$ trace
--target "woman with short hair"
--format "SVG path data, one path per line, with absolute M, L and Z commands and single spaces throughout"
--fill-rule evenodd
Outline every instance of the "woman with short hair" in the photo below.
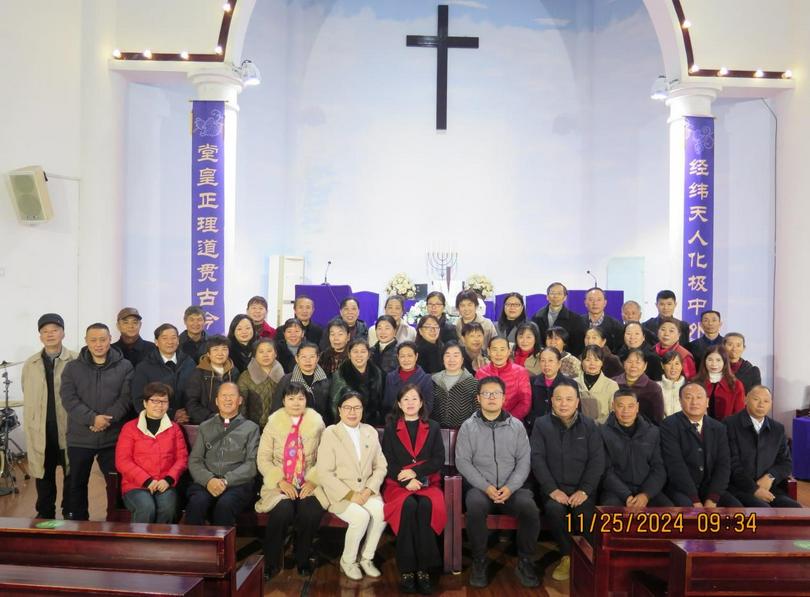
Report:
M 303 323 L 295 318 L 289 318 L 278 331 L 276 341 L 277 359 L 283 368 L 285 372 L 291 372 L 295 364 L 295 356 L 300 345 L 306 341 L 305 334 L 305 329 Z
M 426 298 L 426 306 L 428 314 L 437 318 L 441 327 L 440 336 L 440 340 L 444 343 L 451 341 L 458 341 L 459 337 L 455 325 L 451 323 L 447 320 L 446 309 L 446 297 L 442 292 L 436 291 L 431 291 Z
M 292 382 L 286 387 L 282 397 L 283 407 L 272 414 L 263 430 L 258 449 L 257 465 L 263 481 L 259 499 L 255 506 L 256 512 L 269 513 L 265 532 L 264 547 L 266 575 L 272 578 L 283 566 L 284 541 L 291 526 L 295 531 L 294 557 L 300 576 L 310 576 L 313 571 L 313 542 L 318 532 L 325 508 L 329 503 L 317 480 L 316 468 L 317 452 L 324 426 L 323 418 L 311 407 L 312 396 L 303 384 Z
M 348 344 L 351 339 L 347 325 L 343 322 L 338 320 L 333 320 L 328 324 L 325 335 L 328 339 L 329 347 L 321 353 L 319 360 L 319 364 L 330 379 L 333 374 L 338 368 L 348 357 L 348 352 L 347 348 Z
M 247 366 L 247 370 L 240 374 L 237 384 L 246 404 L 246 416 L 262 428 L 266 424 L 271 411 L 273 396 L 276 388 L 284 374 L 284 370 L 276 358 L 275 340 L 268 338 L 261 338 L 253 346 L 253 357 Z
M 488 345 L 490 339 L 499 334 L 492 321 L 484 317 L 477 312 L 478 306 L 480 302 L 480 297 L 474 290 L 468 289 L 462 291 L 457 295 L 455 303 L 457 309 L 459 313 L 459 317 L 456 323 L 456 330 L 461 338 L 461 344 L 465 345 L 463 334 L 462 334 L 464 325 L 471 323 L 478 323 L 482 328 L 484 335 L 484 345 Z
M 580 389 L 580 396 L 583 414 L 595 420 L 601 424 L 606 421 L 610 413 L 615 392 L 619 389 L 618 384 L 603 373 L 603 368 L 605 349 L 597 345 L 587 345 L 582 354 L 582 369 L 576 380 Z
M 640 323 L 632 321 L 625 324 L 623 339 L 623 345 L 617 352 L 616 356 L 622 361 L 631 349 L 639 349 L 643 351 L 647 358 L 647 368 L 646 373 L 649 378 L 657 382 L 662 379 L 663 373 L 661 366 L 662 356 L 659 356 L 651 346 L 647 343 L 646 336 L 644 329 Z
M 397 345 L 398 368 L 386 376 L 383 407 L 386 412 L 391 412 L 396 403 L 396 397 L 403 386 L 409 383 L 417 386 L 420 390 L 420 395 L 425 396 L 425 405 L 429 414 L 432 410 L 433 404 L 431 377 L 418 365 L 418 349 L 415 343 L 407 341 Z
M 624 373 L 614 378 L 620 387 L 628 387 L 634 391 L 638 399 L 640 413 L 656 426 L 660 424 L 664 417 L 664 405 L 661 387 L 650 379 L 645 373 L 647 365 L 646 355 L 641 349 L 630 349 L 624 361 Z
M 328 501 L 328 510 L 347 523 L 343 552 L 339 564 L 344 574 L 352 580 L 361 580 L 364 574 L 375 578 L 381 575 L 373 560 L 380 538 L 385 528 L 384 507 L 380 494 L 380 489 L 387 470 L 387 464 L 380 445 L 378 432 L 374 427 L 362 423 L 363 411 L 362 397 L 358 393 L 349 391 L 340 398 L 338 404 L 339 422 L 326 428 L 322 435 L 317 454 L 316 475 Z M 364 536 L 365 540 L 358 565 L 358 553 Z
M 385 421 L 385 414 L 383 408 L 384 377 L 382 372 L 370 359 L 370 352 L 367 341 L 362 338 L 356 338 L 348 344 L 348 359 L 342 363 L 332 377 L 330 391 L 333 420 L 337 420 L 337 405 L 341 396 L 348 391 L 353 391 L 362 396 L 364 409 L 364 422 L 376 426 L 382 426 Z
M 561 363 L 561 372 L 565 375 L 573 379 L 577 377 L 581 374 L 581 364 L 579 359 L 575 356 L 566 351 L 569 336 L 568 332 L 565 328 L 557 326 L 552 326 L 546 331 L 545 338 L 545 345 L 556 348 L 562 356 Z
M 588 329 L 584 334 L 584 345 L 596 345 L 603 348 L 603 371 L 605 375 L 611 379 L 624 372 L 622 361 L 615 355 L 611 351 L 607 344 L 607 339 L 604 332 L 601 328 L 597 327 Z
M 385 315 L 381 315 L 377 320 L 375 326 L 376 336 L 378 340 L 376 344 L 371 344 L 371 357 L 374 363 L 386 374 L 395 370 L 398 366 L 396 351 L 398 343 L 395 336 L 396 330 L 396 322 L 391 316 Z
M 439 320 L 435 317 L 430 315 L 426 315 L 419 319 L 417 326 L 417 335 L 416 344 L 418 352 L 418 363 L 427 374 L 431 375 L 442 369 L 442 343 L 440 337 L 440 327 Z
M 172 391 L 168 385 L 158 382 L 150 382 L 144 389 L 143 403 L 144 407 L 137 419 L 129 421 L 123 426 L 115 447 L 115 466 L 121 476 L 121 487 L 124 503 L 131 514 L 131 523 L 160 523 L 169 524 L 175 521 L 177 506 L 177 483 L 188 465 L 188 452 L 184 435 L 178 424 L 172 421 L 167 415 Z
M 417 339 L 417 335 L 416 330 L 407 323 L 405 316 L 405 298 L 399 295 L 391 295 L 386 300 L 384 306 L 384 314 L 393 318 L 396 323 L 395 329 L 397 342 L 414 341 Z M 368 340 L 370 345 L 374 345 L 377 341 L 375 327 L 368 330 Z
M 433 408 L 430 414 L 431 418 L 439 422 L 442 427 L 449 428 L 459 428 L 463 422 L 478 410 L 477 395 L 477 379 L 464 368 L 463 353 L 457 342 L 450 342 L 444 346 L 442 357 L 443 369 L 432 376 L 433 386 Z

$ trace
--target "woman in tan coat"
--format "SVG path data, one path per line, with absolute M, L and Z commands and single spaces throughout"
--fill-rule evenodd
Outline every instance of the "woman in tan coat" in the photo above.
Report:
M 362 398 L 357 392 L 349 391 L 340 398 L 337 404 L 340 422 L 327 428 L 322 435 L 318 451 L 316 468 L 319 481 L 329 502 L 329 510 L 348 524 L 340 566 L 346 576 L 354 580 L 362 580 L 363 572 L 369 577 L 380 577 L 380 572 L 372 562 L 378 543 L 386 525 L 384 515 L 380 489 L 387 471 L 387 464 L 380 445 L 378 432 L 374 427 L 361 423 L 363 412 Z M 358 553 L 362 536 L 366 537 L 358 566 Z
M 284 541 L 291 524 L 295 526 L 295 558 L 299 573 L 304 577 L 312 574 L 312 545 L 328 502 L 322 489 L 318 487 L 315 467 L 318 447 L 324 427 L 323 418 L 313 409 L 307 406 L 312 403 L 312 396 L 303 384 L 292 382 L 285 390 L 283 398 L 283 408 L 272 414 L 265 425 L 258 448 L 257 465 L 264 480 L 259 499 L 255 506 L 256 512 L 269 512 L 269 518 L 266 528 L 265 540 L 266 574 L 270 578 L 281 569 Z

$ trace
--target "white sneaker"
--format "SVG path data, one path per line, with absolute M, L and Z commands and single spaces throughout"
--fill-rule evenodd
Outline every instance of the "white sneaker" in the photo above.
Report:
M 362 580 L 363 576 L 360 567 L 356 562 L 344 562 L 341 558 L 340 563 L 340 567 L 343 572 L 349 579 L 354 580 Z
M 367 576 L 377 578 L 381 576 L 381 573 L 378 568 L 374 565 L 373 560 L 369 559 L 360 559 L 360 566 Z

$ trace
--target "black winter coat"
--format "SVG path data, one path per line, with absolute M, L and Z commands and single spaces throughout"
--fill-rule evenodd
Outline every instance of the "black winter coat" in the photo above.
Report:
M 375 364 L 379 368 L 386 374 L 398 369 L 397 350 L 397 341 L 394 340 L 381 350 L 379 341 L 375 346 L 371 348 L 371 359 Z
M 185 388 L 186 408 L 191 423 L 198 425 L 219 412 L 215 402 L 218 391 L 222 383 L 227 382 L 237 383 L 240 373 L 230 359 L 226 362 L 223 375 L 219 376 L 212 368 L 207 355 L 204 355 L 197 366 L 190 374 Z
M 587 327 L 582 320 L 581 316 L 569 310 L 567 307 L 563 306 L 560 311 L 555 321 L 555 326 L 562 327 L 567 330 L 569 337 L 567 345 L 567 351 L 579 358 L 584 348 L 584 337 Z M 548 322 L 548 318 L 549 306 L 547 305 L 535 313 L 531 320 L 537 325 L 540 332 L 540 341 L 544 342 L 545 334 L 549 327 Z
M 132 381 L 132 403 L 136 413 L 140 413 L 144 409 L 143 402 L 144 397 L 143 393 L 146 386 L 149 382 L 159 382 L 169 385 L 173 391 L 168 412 L 169 419 L 173 419 L 177 409 L 185 408 L 186 404 L 185 390 L 187 383 L 196 367 L 194 360 L 180 351 L 176 353 L 177 363 L 173 369 L 165 363 L 158 350 L 155 350 L 144 359 L 135 369 Z
M 787 443 L 784 426 L 770 417 L 766 417 L 759 434 L 755 430 L 748 411 L 744 409 L 724 419 L 723 424 L 727 427 L 731 459 L 731 476 L 729 490 L 734 495 L 746 495 L 750 497 L 757 489 L 757 480 L 769 472 L 774 478 L 773 487 L 784 485 L 792 471 L 792 458 Z
M 200 359 L 206 352 L 207 335 L 205 331 L 201 331 L 201 336 L 199 341 L 195 341 L 189 338 L 187 329 L 180 334 L 179 339 L 180 345 L 179 350 L 191 358 L 196 365 Z
M 355 391 L 361 393 L 363 406 L 363 422 L 378 427 L 385 424 L 385 417 L 388 413 L 383 410 L 384 377 L 382 371 L 372 362 L 368 361 L 365 375 L 361 375 L 351 361 L 347 359 L 340 366 L 331 378 L 330 397 L 331 409 L 334 420 L 338 420 L 337 411 L 337 402 L 346 391 Z
M 416 341 L 418 352 L 417 364 L 428 374 L 431 375 L 444 369 L 441 351 L 442 347 L 441 343 L 430 343 L 418 337 Z
M 320 344 L 322 340 L 324 331 L 322 327 L 316 323 L 312 321 L 306 326 L 305 325 L 304 334 L 306 341 L 317 345 L 321 345 Z
M 120 339 L 111 345 L 120 351 L 124 359 L 128 360 L 132 365 L 134 369 L 146 356 L 156 349 L 156 345 L 152 342 L 143 339 L 140 336 L 134 344 L 126 344 Z
M 568 429 L 555 414 L 544 415 L 535 421 L 530 438 L 532 471 L 540 487 L 540 497 L 544 500 L 557 488 L 569 495 L 580 489 L 594 499 L 605 470 L 605 455 L 603 441 L 597 425 L 594 420 L 578 413 L 574 422 Z
M 308 405 L 317 411 L 321 416 L 326 424 L 330 424 L 333 420 L 330 402 L 330 381 L 323 370 L 320 366 L 316 368 L 312 385 L 307 384 L 297 364 L 291 373 L 285 374 L 279 382 L 274 393 L 270 412 L 271 414 L 283 407 L 283 397 L 290 383 L 294 381 L 304 384 L 311 392 L 314 399 L 314 403 Z
M 761 384 L 761 374 L 759 368 L 748 361 L 741 359 L 742 363 L 739 369 L 735 374 L 736 378 L 742 382 L 745 390 L 746 394 L 755 386 Z
M 62 403 L 68 415 L 66 439 L 68 447 L 103 448 L 114 446 L 122 426 L 131 413 L 130 389 L 133 372 L 133 367 L 116 348 L 111 347 L 105 363 L 101 366 L 96 365 L 87 347 L 81 349 L 78 358 L 67 363 L 62 374 L 60 392 Z M 91 431 L 96 415 L 108 415 L 112 417 L 111 423 L 104 431 L 96 432 Z
M 531 378 L 532 401 L 531 410 L 525 420 L 530 429 L 537 418 L 547 415 L 551 412 L 551 398 L 554 388 L 564 379 L 571 379 L 559 372 L 549 388 L 545 384 L 545 377 L 541 374 Z
M 683 493 L 694 502 L 710 499 L 716 502 L 721 494 L 728 489 L 731 467 L 731 463 L 727 431 L 723 424 L 707 416 L 703 418 L 703 439 L 697 432 L 686 415 L 682 411 L 665 418 L 660 427 L 662 451 L 668 478 L 665 492 L 669 494 L 676 492 Z
M 659 429 L 639 414 L 637 428 L 632 438 L 622 429 L 614 413 L 611 413 L 603 426 L 599 428 L 605 445 L 606 459 L 606 470 L 602 491 L 612 493 L 625 502 L 630 496 L 644 493 L 651 499 L 662 491 L 666 482 L 666 472 L 661 453 Z
M 645 342 L 640 348 L 644 352 L 647 362 L 647 367 L 645 373 L 650 379 L 657 382 L 662 380 L 663 372 L 661 358 L 650 345 Z M 630 349 L 623 344 L 616 355 L 623 364 Z M 620 375 L 624 372 L 623 369 L 615 375 Z

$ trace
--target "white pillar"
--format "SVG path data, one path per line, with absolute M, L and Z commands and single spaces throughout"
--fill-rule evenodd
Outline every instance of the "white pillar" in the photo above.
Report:
M 198 100 L 225 101 L 225 119 L 224 142 L 225 162 L 224 185 L 224 215 L 225 219 L 224 238 L 225 295 L 224 308 L 226 319 L 223 323 L 226 330 L 229 324 L 231 314 L 244 311 L 242 301 L 246 302 L 249 297 L 235 297 L 233 289 L 239 287 L 236 283 L 237 272 L 234 266 L 236 202 L 236 186 L 235 181 L 238 113 L 239 109 L 237 99 L 244 86 L 240 76 L 230 65 L 224 64 L 217 67 L 203 69 L 189 73 L 188 78 L 196 88 Z
M 691 116 L 712 117 L 711 106 L 719 91 L 719 87 L 682 84 L 670 91 L 666 104 L 670 108 L 669 125 L 670 168 L 669 203 L 669 233 L 670 259 L 669 288 L 676 293 L 681 311 L 686 307 L 682 302 L 683 252 L 684 208 L 684 158 L 685 152 L 684 117 Z M 682 315 L 676 311 L 675 315 L 679 317 Z

